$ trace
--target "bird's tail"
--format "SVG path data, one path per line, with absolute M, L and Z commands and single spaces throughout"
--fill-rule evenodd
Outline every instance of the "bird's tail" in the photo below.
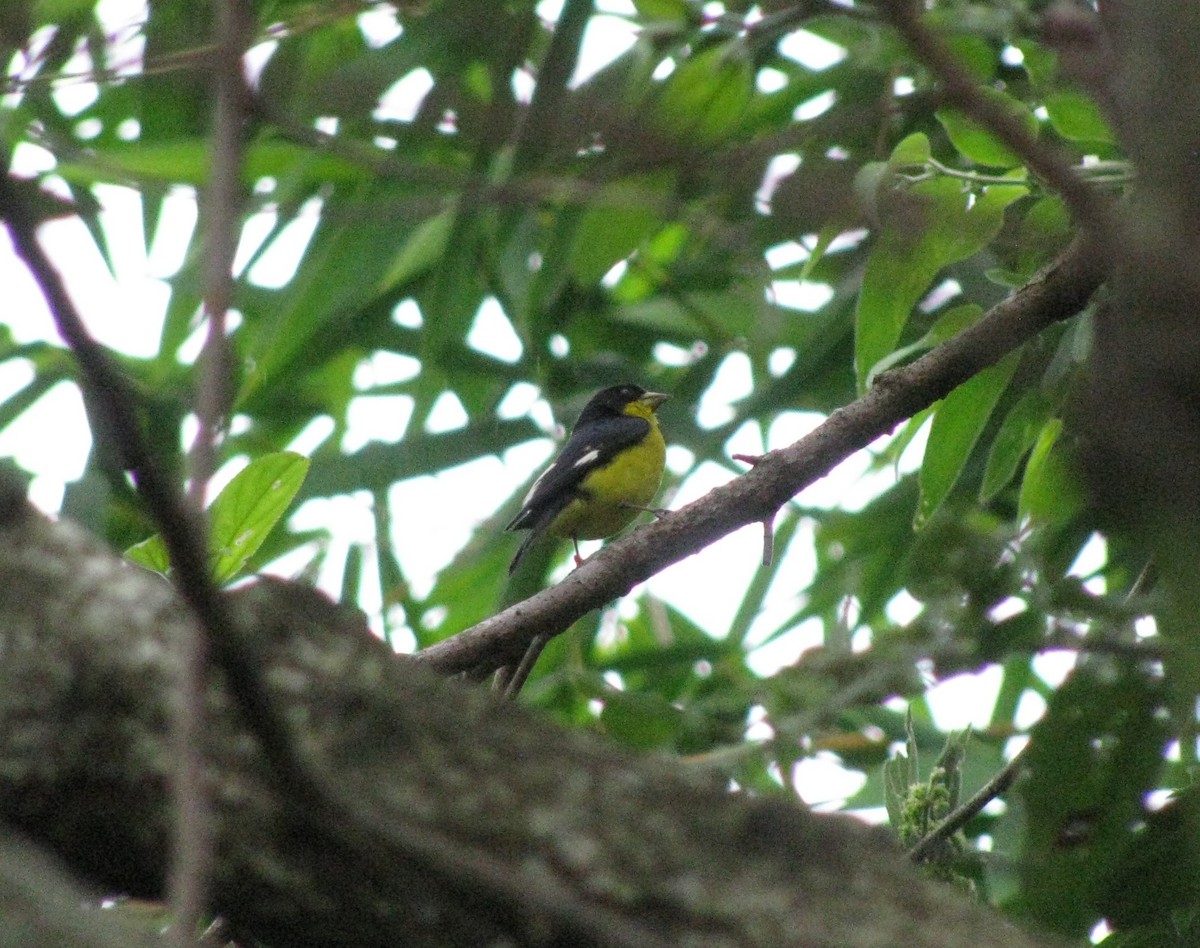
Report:
M 530 531 L 526 536 L 517 550 L 509 566 L 508 570 L 509 576 L 514 573 L 518 565 L 533 542 L 538 534 L 534 531 Z

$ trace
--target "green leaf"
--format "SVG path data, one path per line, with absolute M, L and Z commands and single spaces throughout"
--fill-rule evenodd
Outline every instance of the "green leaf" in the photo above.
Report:
M 1115 139 L 1111 129 L 1094 101 L 1078 92 L 1070 91 L 1060 91 L 1048 95 L 1044 103 L 1052 126 L 1065 138 L 1080 142 L 1113 144 Z
M 979 373 L 950 393 L 936 410 L 919 477 L 921 491 L 914 526 L 921 527 L 941 504 L 953 487 L 972 452 L 996 404 L 1007 387 L 1020 358 L 1019 352 L 1013 352 L 998 363 Z
M 989 503 L 1011 480 L 1016 472 L 1021 460 L 1037 440 L 1039 432 L 1046 421 L 1049 408 L 1042 393 L 1033 390 L 1014 405 L 1005 418 L 992 443 L 980 491 L 981 503 Z
M 428 271 L 443 256 L 454 222 L 453 212 L 445 211 L 422 222 L 412 229 L 410 237 L 395 256 L 391 265 L 381 280 L 378 288 L 380 293 L 385 293 L 407 284 L 416 277 Z
M 1050 524 L 1064 523 L 1081 510 L 1084 504 L 1083 491 L 1073 467 L 1064 450 L 1058 443 L 1063 427 L 1061 419 L 1053 418 L 1042 427 L 1026 467 L 1018 505 L 1019 515 Z
M 638 13 L 648 20 L 686 20 L 689 15 L 689 8 L 685 0 L 634 0 L 634 5 Z
M 1013 168 L 1021 164 L 1021 158 L 990 132 L 955 109 L 938 109 L 935 114 L 956 149 L 966 158 L 976 164 L 991 167 Z M 1002 107 L 1021 123 L 1030 134 L 1036 135 L 1039 128 L 1038 120 L 1028 106 L 998 90 L 985 87 L 980 92 Z
M 281 452 L 256 459 L 235 477 L 221 492 L 210 508 L 210 544 L 214 554 L 214 581 L 220 585 L 233 579 L 263 542 L 287 509 L 303 482 L 309 467 L 309 458 L 290 452 Z
M 964 304 L 951 308 L 938 317 L 931 329 L 919 339 L 912 343 L 894 350 L 890 355 L 880 360 L 873 368 L 867 381 L 868 386 L 872 384 L 874 379 L 878 374 L 904 362 L 916 355 L 942 343 L 973 323 L 982 312 L 982 308 L 975 304 Z
M 1046 84 L 1054 80 L 1057 70 L 1057 58 L 1054 53 L 1045 46 L 1033 39 L 1023 38 L 1016 41 L 1014 45 L 1023 55 L 1023 67 L 1034 85 L 1039 86 Z
M 883 781 L 884 801 L 890 824 L 894 832 L 899 833 L 903 822 L 903 814 L 910 786 L 908 781 L 909 761 L 903 757 L 897 756 L 886 761 L 883 766 Z
M 161 536 L 155 533 L 154 535 L 126 549 L 123 555 L 130 561 L 164 576 L 168 575 L 169 565 L 169 557 Z
M 663 748 L 672 744 L 681 724 L 681 712 L 665 699 L 652 693 L 639 694 L 621 691 L 606 693 L 600 721 L 605 731 L 628 746 L 644 750 Z
M 210 507 L 209 543 L 215 583 L 222 585 L 232 580 L 264 542 L 302 485 L 310 463 L 308 458 L 288 451 L 264 456 L 252 462 L 225 487 Z M 156 534 L 126 549 L 125 556 L 131 561 L 166 576 L 170 567 L 169 556 L 160 535 Z
M 1024 185 L 988 187 L 972 203 L 967 192 L 958 181 L 944 177 L 920 183 L 896 196 L 868 260 L 856 316 L 855 365 L 861 389 L 877 364 L 894 349 L 911 311 L 942 268 L 977 253 L 999 233 L 1007 206 L 1028 192 Z
M 571 259 L 571 271 L 577 281 L 584 286 L 595 284 L 617 263 L 629 255 L 662 224 L 662 217 L 645 197 L 646 188 L 643 184 L 623 198 L 618 188 L 609 190 L 613 202 L 590 208 L 583 215 L 576 233 Z
M 898 143 L 893 149 L 888 162 L 889 167 L 895 169 L 910 165 L 926 165 L 929 161 L 931 154 L 930 144 L 927 136 L 923 133 L 917 132 L 907 136 Z
M 661 127 L 695 146 L 711 145 L 721 140 L 740 124 L 754 89 L 754 69 L 744 42 L 733 40 L 687 57 L 666 80 L 657 104 L 656 114 Z

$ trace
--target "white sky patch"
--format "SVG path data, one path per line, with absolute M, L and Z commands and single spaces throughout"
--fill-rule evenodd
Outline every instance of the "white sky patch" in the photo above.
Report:
M 573 88 L 577 87 L 629 50 L 637 41 L 637 33 L 631 22 L 616 16 L 596 15 L 590 19 L 585 31 L 579 59 L 569 85 Z
M 284 449 L 310 457 L 336 430 L 336 424 L 331 416 L 323 414 L 315 417 L 300 431 Z
M 801 28 L 784 37 L 778 45 L 778 51 L 784 56 L 815 72 L 820 72 L 843 60 L 848 54 L 845 48 Z
M 770 268 L 774 271 L 800 263 L 808 259 L 811 252 L 801 244 L 795 241 L 787 241 L 768 248 L 764 253 L 764 258 Z M 774 157 L 773 162 L 790 157 L 786 155 Z
M 390 86 L 382 95 L 376 108 L 371 115 L 378 121 L 396 121 L 408 123 L 413 121 L 419 112 L 424 99 L 433 88 L 435 83 L 431 73 L 423 67 L 411 71 Z
M 393 5 L 386 3 L 380 3 L 358 15 L 357 23 L 361 32 L 370 47 L 378 48 L 399 38 L 402 34 L 403 30 L 397 19 L 397 12 Z
M 523 354 L 523 347 L 520 340 L 496 298 L 489 296 L 484 300 L 476 314 L 466 340 L 469 346 L 479 352 L 510 364 L 517 362 Z
M 196 320 L 190 332 L 178 349 L 176 355 L 180 363 L 187 365 L 192 365 L 199 359 L 208 336 L 209 330 L 209 322 L 207 318 Z M 236 331 L 241 325 L 243 321 L 243 316 L 240 311 L 231 309 L 226 312 L 226 333 L 227 337 Z
M 787 86 L 789 81 L 787 75 L 781 71 L 770 67 L 764 67 L 759 70 L 756 77 L 756 89 L 763 94 L 769 94 L 779 91 Z
M 141 204 L 136 200 L 125 202 L 123 207 L 109 209 L 117 194 L 130 194 L 126 189 L 106 189 L 104 193 L 105 209 L 100 217 L 108 237 L 119 284 L 115 282 L 82 222 L 74 218 L 59 219 L 48 222 L 38 231 L 42 244 L 57 264 L 68 290 L 88 329 L 99 342 L 125 354 L 144 358 L 156 355 L 169 291 L 166 285 L 150 276 L 142 247 L 139 216 Z M 45 303 L 26 273 L 19 281 L 30 290 L 30 302 L 36 301 L 32 312 L 46 313 Z M 46 321 L 35 321 L 43 328 L 41 337 L 58 343 L 58 336 L 47 316 Z M 25 270 L 14 257 L 6 257 L 0 270 Z M 8 303 L 12 303 L 10 284 L 5 283 Z
M 832 90 L 828 90 L 817 95 L 802 103 L 793 110 L 793 117 L 797 122 L 809 121 L 818 117 L 833 107 L 836 101 L 836 93 Z
M 161 206 L 160 217 L 151 242 L 146 263 L 148 272 L 159 278 L 166 278 L 175 274 L 184 264 L 198 218 L 198 210 L 195 195 L 190 189 L 176 188 L 167 193 Z
M 494 456 L 484 457 L 439 473 L 399 482 L 389 490 L 393 530 L 392 539 L 400 565 L 418 598 L 427 596 L 439 571 L 445 568 L 468 540 L 478 525 L 492 516 L 533 468 L 523 474 L 508 451 L 504 462 Z M 454 510 L 454 517 L 439 517 L 437 529 L 429 529 L 430 511 L 444 512 Z M 515 551 L 518 539 L 513 537 Z
M 796 763 L 792 773 L 792 783 L 800 797 L 805 803 L 818 809 L 828 809 L 831 803 L 839 807 L 845 800 L 861 790 L 867 779 L 864 774 L 844 768 L 834 755 L 824 752 L 819 752 Z
M 321 199 L 309 198 L 301 207 L 295 218 L 288 222 L 252 266 L 248 275 L 250 282 L 263 288 L 280 289 L 292 280 L 303 258 L 304 253 L 320 220 Z M 254 251 L 275 224 L 275 216 L 272 212 L 252 216 L 245 231 L 239 249 L 237 264 L 244 266 Z M 256 239 L 252 228 L 262 228 L 262 235 Z
M 508 420 L 523 417 L 531 411 L 540 398 L 540 392 L 536 385 L 526 382 L 518 382 L 513 385 L 501 400 L 497 407 L 496 413 L 499 418 Z
M 348 405 L 346 431 L 341 447 L 344 453 L 352 453 L 372 442 L 395 444 L 403 439 L 414 409 L 415 400 L 409 395 L 366 395 L 353 398 Z
M 373 388 L 401 383 L 412 380 L 419 375 L 421 367 L 420 361 L 414 357 L 405 354 L 381 350 L 377 350 L 359 362 L 354 371 L 353 378 L 353 385 L 361 391 L 367 391 Z
M 673 344 L 664 342 L 655 343 L 653 351 L 654 358 L 663 365 L 673 367 L 680 367 L 688 365 L 694 361 L 689 351 Z
M 1019 698 L 1014 716 L 1014 723 L 1017 728 L 1027 730 L 1039 721 L 1044 715 L 1048 707 L 1047 703 L 1041 695 L 1030 689 L 1026 689 Z
M 702 428 L 714 428 L 731 421 L 735 414 L 732 403 L 751 394 L 753 390 L 752 376 L 749 358 L 744 353 L 734 352 L 726 356 L 716 373 L 712 383 L 702 396 L 698 405 L 696 414 L 697 422 Z
M 988 724 L 1003 680 L 1003 670 L 997 666 L 989 666 L 982 671 L 972 674 L 961 674 L 937 683 L 926 695 L 935 726 L 941 731 L 960 730 L 967 727 L 982 728 Z
M 95 82 L 80 79 L 56 83 L 51 94 L 59 110 L 66 116 L 75 116 L 98 100 L 99 90 Z M 89 55 L 84 50 L 80 40 L 75 52 L 63 65 L 61 70 L 64 74 L 81 76 L 93 72 L 95 68 Z
M 761 528 L 750 528 L 737 531 L 703 550 L 698 554 L 655 575 L 646 584 L 651 593 L 665 600 L 711 634 L 720 637 L 725 635 L 736 613 L 742 593 L 759 567 L 762 547 Z M 670 504 L 672 509 L 678 509 L 731 479 L 733 475 L 728 469 L 712 462 L 703 462 L 684 482 Z
M 802 162 L 801 156 L 794 153 L 784 153 L 772 157 L 764 171 L 761 184 L 755 195 L 756 203 L 760 211 L 764 213 L 770 213 L 770 202 L 779 184 L 798 169 Z M 777 269 L 779 265 L 772 262 L 769 255 L 768 263 L 773 269 Z
M 21 468 L 36 475 L 30 486 L 29 500 L 46 513 L 56 513 L 61 506 L 66 484 L 82 476 L 87 457 L 92 447 L 92 439 L 81 395 L 74 383 L 62 382 L 53 387 L 0 433 L 0 458 L 13 458 Z M 53 432 L 53 437 L 47 437 L 46 432 Z
M 753 673 L 761 677 L 770 677 L 782 669 L 795 664 L 805 652 L 822 645 L 824 641 L 824 629 L 821 620 L 812 618 L 770 640 L 765 644 L 755 648 L 747 657 L 746 664 Z M 761 628 L 770 633 L 780 621 L 786 620 L 787 616 L 777 617 L 764 610 L 752 626 L 751 637 L 762 638 Z
M 788 347 L 781 347 L 772 351 L 768 357 L 768 371 L 774 377 L 778 378 L 785 374 L 795 362 L 797 355 L 795 349 Z
M 454 392 L 448 390 L 442 392 L 435 401 L 425 425 L 425 430 L 431 434 L 446 433 L 463 427 L 469 422 L 469 417 L 461 401 Z
M 392 319 L 396 324 L 406 328 L 419 329 L 423 326 L 423 318 L 419 306 L 414 299 L 408 298 L 397 304 L 392 313 Z
M 1032 662 L 1033 669 L 1050 687 L 1058 687 L 1075 667 L 1078 657 L 1077 652 L 1065 650 L 1045 651 L 1034 656 Z
M 909 624 L 918 616 L 923 607 L 921 602 L 914 598 L 905 588 L 898 593 L 885 605 L 885 614 L 889 621 L 901 626 Z
M 528 69 L 518 68 L 513 71 L 510 82 L 515 101 L 528 105 L 532 100 L 536 83 L 533 75 Z
M 834 297 L 834 290 L 826 284 L 809 281 L 791 280 L 776 280 L 771 282 L 767 294 L 769 300 L 782 307 L 810 313 L 819 311 Z
M 760 455 L 765 452 L 760 424 L 756 421 L 748 420 L 738 427 L 736 431 L 727 440 L 725 446 L 725 453 L 730 456 L 740 454 L 753 456 Z
M 206 504 L 210 504 L 231 481 L 249 465 L 251 459 L 246 455 L 240 454 L 226 460 L 214 473 L 206 486 Z
M 4 402 L 34 381 L 36 375 L 33 363 L 27 359 L 13 358 L 0 363 L 0 403 Z

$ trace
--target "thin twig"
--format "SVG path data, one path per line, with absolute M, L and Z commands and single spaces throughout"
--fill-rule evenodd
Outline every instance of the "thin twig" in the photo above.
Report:
M 1113 203 L 1092 185 L 1082 179 L 1070 160 L 1055 147 L 1043 141 L 1001 102 L 985 95 L 979 85 L 939 36 L 925 26 L 921 18 L 921 5 L 911 0 L 888 0 L 882 5 L 891 21 L 923 64 L 940 81 L 945 100 L 993 134 L 1018 155 L 1027 167 L 1061 195 L 1077 222 L 1085 229 L 1098 248 L 1109 248 L 1114 232 Z
M 1027 744 L 1002 768 L 970 798 L 934 828 L 919 842 L 908 851 L 908 858 L 915 862 L 923 862 L 936 846 L 950 838 L 986 807 L 989 802 L 1009 789 L 1022 768 L 1026 751 L 1031 746 Z
M 202 200 L 207 236 L 205 243 L 205 310 L 209 330 L 198 365 L 199 379 L 195 408 L 199 428 L 189 454 L 188 503 L 194 515 L 199 543 L 207 546 L 203 512 L 208 483 L 215 469 L 217 446 L 226 411 L 230 357 L 227 350 L 226 317 L 232 301 L 233 285 L 232 266 L 240 233 L 241 207 L 239 177 L 245 146 L 245 89 L 241 59 L 254 24 L 238 0 L 225 0 L 218 5 L 211 179 Z M 169 888 L 174 940 L 183 948 L 193 943 L 192 933 L 199 930 L 207 901 L 208 881 L 213 855 L 211 803 L 204 775 L 207 718 L 205 700 L 209 658 L 206 637 L 201 629 L 188 626 L 180 642 L 179 698 L 174 725 L 176 760 L 174 795 L 176 814 Z
M 504 697 L 508 700 L 514 700 L 519 694 L 546 645 L 550 640 L 550 636 L 539 633 L 531 641 L 520 662 L 512 673 L 504 690 Z

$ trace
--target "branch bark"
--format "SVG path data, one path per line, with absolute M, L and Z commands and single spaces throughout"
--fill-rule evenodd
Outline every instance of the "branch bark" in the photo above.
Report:
M 329 847 L 325 840 L 343 829 L 340 809 L 317 814 L 272 776 L 258 739 L 242 724 L 218 675 L 207 690 L 212 727 L 206 745 L 218 827 L 214 904 L 238 937 L 288 946 L 526 944 L 841 946 L 1032 946 L 1039 943 L 948 888 L 921 880 L 880 832 L 843 817 L 814 816 L 792 802 L 731 796 L 722 783 L 665 761 L 618 752 L 592 736 L 558 729 L 521 708 L 454 685 L 394 655 L 369 633 L 360 615 L 335 606 L 308 588 L 273 582 L 237 594 L 230 609 L 258 641 L 270 700 L 296 732 L 297 750 L 353 798 L 357 817 L 377 830 L 371 840 L 351 831 L 353 846 Z M 167 646 L 180 624 L 194 621 L 166 583 L 122 563 L 75 527 L 43 521 L 10 485 L 0 485 L 0 627 L 5 628 L 0 676 L 0 815 L 82 875 L 118 892 L 154 897 L 162 892 L 171 812 L 165 786 L 172 767 L 168 704 L 176 654 Z
M 834 412 L 821 426 L 789 447 L 764 455 L 752 470 L 685 507 L 606 545 L 558 584 L 418 654 L 415 659 L 442 673 L 453 674 L 483 667 L 495 668 L 518 660 L 535 634 L 559 635 L 581 616 L 627 593 L 635 585 L 741 527 L 771 519 L 782 505 L 854 452 L 866 446 L 1028 340 L 1050 324 L 1080 312 L 1104 277 L 1106 269 L 1085 240 L 1077 241 L 1018 293 L 989 310 L 978 322 L 910 364 L 877 376 L 874 387 L 858 400 Z

